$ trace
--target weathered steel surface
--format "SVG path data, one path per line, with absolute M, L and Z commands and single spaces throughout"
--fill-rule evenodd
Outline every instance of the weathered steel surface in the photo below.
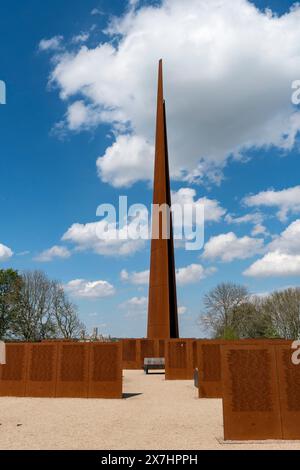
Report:
M 26 383 L 25 396 L 32 397 L 55 397 L 56 391 L 57 356 L 57 343 L 37 343 L 35 344 L 28 344 L 28 365 L 26 379 Z
M 259 345 L 265 344 L 274 345 L 290 345 L 291 341 L 279 339 L 244 339 L 240 340 L 197 340 L 197 366 L 199 370 L 199 398 L 222 398 L 222 379 L 221 356 L 221 345 L 244 345 L 248 344 Z
M 194 375 L 193 358 L 193 340 L 187 339 L 171 339 L 166 341 L 165 368 L 165 376 L 166 380 L 192 380 Z
M 55 342 L 51 341 L 39 343 L 11 343 L 6 345 L 6 364 L 0 367 L 0 396 L 55 397 L 73 397 L 122 398 L 122 376 L 121 353 L 121 343 L 105 343 Z
M 179 338 L 176 285 L 172 220 L 171 214 L 166 212 L 166 217 L 169 227 L 169 236 L 164 238 L 162 234 L 162 218 L 153 218 L 151 249 L 148 314 L 148 330 L 147 335 L 149 339 L 160 338 Z M 158 205 L 164 205 L 169 208 L 171 207 L 171 199 L 168 154 L 165 104 L 163 96 L 162 60 L 159 65 L 157 108 L 155 160 L 153 197 L 153 204 Z M 155 234 L 159 235 L 155 238 Z
M 224 440 L 253 440 L 282 439 L 282 433 L 279 396 L 276 360 L 276 347 L 264 342 L 259 345 L 235 345 L 221 346 L 223 386 L 223 400 Z
M 293 351 L 289 345 L 277 345 L 276 348 L 277 359 L 278 379 L 280 398 L 281 415 L 283 439 L 289 440 L 300 439 L 300 365 L 293 364 L 292 359 Z
M 62 343 L 58 345 L 58 360 L 57 373 L 56 396 L 61 397 L 88 398 L 88 393 L 89 347 L 88 343 Z
M 20 397 L 25 395 L 27 365 L 28 351 L 28 345 L 25 343 L 11 343 L 6 345 L 6 364 L 0 366 L 0 396 L 11 396 Z
M 121 364 L 122 360 L 122 351 L 120 342 L 110 343 L 104 343 L 96 342 L 94 343 L 90 343 L 89 376 L 89 387 L 88 394 L 89 398 L 122 398 L 122 368 Z
M 138 339 L 123 339 L 121 340 L 122 348 L 122 368 L 125 369 L 139 369 L 140 367 L 140 340 Z

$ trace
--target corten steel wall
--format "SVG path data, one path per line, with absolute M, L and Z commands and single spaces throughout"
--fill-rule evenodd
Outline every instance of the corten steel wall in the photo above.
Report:
M 221 347 L 223 387 L 223 402 L 224 440 L 251 440 L 282 439 L 282 435 L 279 394 L 276 361 L 276 349 L 266 342 L 260 345 L 233 345 Z
M 259 344 L 257 345 L 266 344 L 275 345 L 279 344 L 286 345 L 290 345 L 292 341 L 277 339 L 272 340 L 266 339 L 244 339 L 240 340 L 196 340 L 197 348 L 197 365 L 199 377 L 199 385 L 198 390 L 199 398 L 222 398 L 222 378 L 221 355 L 221 347 L 222 345 Z
M 221 344 L 226 344 L 226 341 L 216 340 L 196 340 L 197 356 L 197 362 L 199 381 L 199 398 L 222 398 L 221 358 Z
M 56 392 L 57 397 L 87 398 L 88 396 L 89 359 L 89 343 L 71 343 L 60 343 L 57 345 L 58 349 L 58 358 Z
M 140 342 L 140 367 L 143 368 L 144 364 L 144 360 L 145 356 L 147 358 L 158 357 L 157 346 L 157 340 L 151 339 L 141 339 Z
M 294 365 L 292 362 L 292 353 L 294 352 L 289 346 L 283 345 L 276 345 L 277 368 L 280 399 L 282 430 L 283 439 L 291 440 L 294 439 L 300 439 L 300 365 Z
M 165 376 L 166 380 L 189 380 L 193 379 L 194 370 L 193 363 L 193 344 L 194 340 L 188 339 L 173 339 L 169 340 L 166 340 L 165 351 Z
M 138 339 L 123 339 L 121 340 L 122 348 L 122 368 L 125 369 L 138 369 L 141 367 L 140 364 L 140 340 Z
M 32 397 L 55 397 L 56 389 L 57 358 L 57 344 L 43 343 L 27 344 L 28 352 L 28 363 L 26 381 L 25 396 Z
M 120 342 L 110 343 L 90 343 L 90 356 L 89 379 L 89 389 L 88 394 L 89 398 L 122 398 L 122 351 Z
M 97 342 L 93 343 L 67 342 L 43 342 L 41 343 L 12 343 L 6 345 L 7 363 L 0 367 L 0 396 L 56 397 L 74 397 L 109 398 L 122 398 L 122 376 L 121 353 L 121 343 L 103 343 Z
M 20 397 L 25 395 L 26 379 L 27 368 L 28 346 L 26 343 L 11 343 L 6 345 L 6 364 L 0 366 L 0 396 L 11 396 Z

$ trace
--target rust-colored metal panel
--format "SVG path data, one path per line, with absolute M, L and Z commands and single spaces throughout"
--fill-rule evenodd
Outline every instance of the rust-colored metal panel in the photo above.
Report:
M 140 341 L 137 339 L 123 339 L 121 340 L 122 348 L 122 368 L 125 369 L 139 369 L 140 367 Z
M 282 345 L 291 343 L 291 341 L 280 339 L 243 339 L 241 340 L 197 340 L 197 364 L 199 376 L 199 398 L 222 398 L 222 381 L 221 358 L 221 345 L 242 345 L 251 344 L 255 345 L 268 344 L 273 345 L 282 344 Z
M 0 396 L 11 396 L 20 397 L 25 396 L 26 376 L 28 357 L 28 345 L 25 343 L 8 343 L 6 346 L 6 364 L 0 366 Z
M 156 350 L 156 341 L 151 339 L 141 339 L 140 342 L 140 367 L 143 368 L 144 364 L 144 359 L 145 357 L 149 358 L 153 357 L 157 357 Z
M 89 343 L 79 343 L 58 343 L 58 350 L 57 380 L 56 387 L 56 397 L 63 397 L 86 398 L 88 397 L 88 380 L 89 358 Z
M 282 425 L 283 439 L 290 440 L 300 439 L 300 365 L 293 364 L 292 359 L 292 355 L 295 351 L 291 349 L 291 345 L 277 345 L 276 348 L 277 359 L 278 379 L 280 398 L 281 413 Z
M 165 357 L 165 340 L 158 340 L 158 357 L 162 357 L 161 358 Z
M 197 340 L 197 363 L 199 378 L 199 398 L 222 398 L 222 387 L 221 364 L 221 344 L 226 344 L 226 341 L 216 340 Z
M 192 380 L 194 375 L 193 360 L 193 341 L 185 339 L 181 340 L 172 339 L 170 340 L 166 340 L 165 359 L 165 376 L 166 380 Z
M 57 343 L 30 343 L 28 346 L 28 364 L 26 380 L 25 396 L 30 397 L 55 397 L 56 389 L 57 363 Z
M 176 285 L 174 253 L 172 218 L 171 211 L 165 214 L 170 227 L 169 237 L 162 238 L 162 222 L 161 218 L 153 217 L 151 249 L 148 315 L 148 330 L 147 335 L 149 339 L 172 338 L 178 338 L 179 334 L 178 327 L 178 319 Z M 153 204 L 157 206 L 165 205 L 165 207 L 171 207 L 171 199 L 169 169 L 165 103 L 163 96 L 163 85 L 162 62 L 160 59 L 159 66 L 157 104 L 156 133 L 155 158 L 153 198 Z
M 103 343 L 95 342 L 90 344 L 89 375 L 89 383 L 88 398 L 122 398 L 122 353 L 121 342 Z
M 221 346 L 223 389 L 223 402 L 224 440 L 255 440 L 282 439 L 282 430 L 281 423 L 275 347 L 266 342 L 259 345 L 247 344 Z

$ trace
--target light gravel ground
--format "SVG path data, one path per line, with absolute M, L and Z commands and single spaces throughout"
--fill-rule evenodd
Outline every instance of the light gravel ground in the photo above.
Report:
M 164 381 L 164 375 L 154 374 L 144 375 L 143 371 L 124 371 L 124 393 L 133 395 L 121 400 L 87 399 L 53 399 L 19 398 L 0 398 L 0 449 L 89 449 L 104 450 L 127 449 L 151 449 L 158 450 L 173 449 L 177 450 L 208 449 L 300 449 L 300 442 L 282 443 L 278 442 L 231 444 L 222 443 L 223 436 L 222 417 L 222 400 L 199 400 L 192 381 Z

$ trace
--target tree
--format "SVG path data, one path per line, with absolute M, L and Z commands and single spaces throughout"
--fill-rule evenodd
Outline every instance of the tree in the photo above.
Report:
M 265 315 L 269 317 L 272 324 L 272 326 L 278 337 L 289 339 L 296 339 L 300 338 L 300 288 L 290 288 L 283 291 L 275 292 L 267 297 L 263 303 L 262 307 Z
M 18 272 L 11 269 L 5 270 L 0 270 L 0 339 L 4 339 L 7 335 L 12 325 L 14 317 L 16 314 L 17 308 L 19 303 L 20 291 L 22 283 L 22 279 Z
M 57 283 L 54 287 L 53 309 L 53 313 L 56 325 L 57 334 L 62 337 L 68 339 L 76 338 L 81 337 L 85 330 L 85 326 L 79 319 L 76 306 L 70 302 L 65 293 L 62 287 Z
M 53 284 L 42 271 L 34 271 L 32 272 L 25 272 L 22 276 L 22 284 L 20 292 L 20 301 L 18 306 L 18 310 L 15 316 L 13 326 L 13 331 L 16 336 L 26 341 L 38 341 L 44 339 L 53 337 L 56 331 L 55 324 L 53 320 Z
M 214 337 L 233 338 L 235 337 L 235 333 L 232 314 L 234 310 L 247 302 L 249 295 L 247 288 L 241 285 L 230 283 L 223 283 L 218 285 L 207 294 L 204 297 L 205 314 L 201 318 L 201 323 L 212 333 Z
M 250 300 L 232 309 L 232 317 L 231 324 L 237 338 L 268 338 L 277 336 L 272 324 L 270 316 L 262 307 L 263 303 L 259 297 L 252 297 Z

